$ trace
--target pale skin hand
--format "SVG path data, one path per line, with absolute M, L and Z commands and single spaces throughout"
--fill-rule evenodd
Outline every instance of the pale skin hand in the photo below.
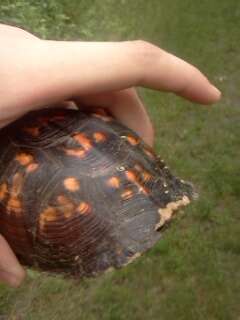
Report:
M 102 42 L 74 42 L 42 40 L 27 32 L 20 29 L 0 24 L 0 41 L 1 45 L 0 56 L 0 127 L 4 126 L 29 111 L 51 105 L 57 105 L 64 101 L 73 101 L 76 105 L 93 106 L 101 106 L 107 108 L 118 120 L 134 130 L 151 146 L 154 141 L 154 131 L 145 107 L 143 103 L 138 96 L 135 87 L 144 87 L 162 91 L 168 91 L 173 92 L 189 100 L 203 104 L 212 104 L 220 99 L 221 94 L 198 69 L 154 45 L 144 41 Z M 5 239 L 0 234 L 0 280 L 14 287 L 19 286 L 25 277 L 25 271 L 20 265 Z

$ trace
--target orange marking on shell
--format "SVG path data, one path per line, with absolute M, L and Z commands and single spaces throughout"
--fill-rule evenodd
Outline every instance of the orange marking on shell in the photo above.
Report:
M 39 166 L 39 164 L 35 163 L 31 163 L 33 164 L 29 164 L 26 169 L 26 172 L 29 173 L 33 172 L 37 170 Z
M 7 209 L 8 213 L 13 212 L 16 214 L 20 214 L 22 211 L 22 206 L 21 202 L 18 198 L 17 196 L 13 195 L 11 195 L 9 200 L 7 204 Z
M 134 146 L 138 144 L 139 144 L 140 140 L 140 139 L 130 135 L 127 136 L 127 141 L 132 145 Z
M 19 162 L 22 166 L 26 166 L 30 164 L 33 160 L 33 156 L 29 154 L 25 153 L 20 153 L 16 155 L 15 160 Z
M 24 126 L 23 131 L 29 134 L 34 137 L 38 137 L 40 135 L 40 131 L 39 127 L 25 127 Z
M 144 192 L 142 193 L 147 194 L 148 192 L 147 188 L 146 188 L 139 182 L 138 178 L 134 172 L 130 170 L 127 170 L 125 173 L 128 180 L 134 183 L 139 189 L 139 191 Z
M 86 151 L 84 149 L 80 148 L 77 148 L 73 149 L 65 149 L 65 152 L 67 155 L 74 156 L 81 158 L 81 159 L 85 157 L 86 155 Z
M 10 197 L 7 204 L 7 211 L 9 212 L 13 212 L 17 214 L 20 214 L 22 211 L 22 206 L 19 196 L 21 193 L 23 186 L 24 179 L 22 174 L 18 173 L 16 173 L 13 177 L 13 181 L 12 186 L 9 193 L 10 193 Z
M 104 133 L 100 132 L 95 132 L 93 135 L 95 142 L 99 143 L 102 142 L 106 141 L 106 135 Z
M 89 214 L 91 211 L 91 206 L 86 202 L 82 201 L 78 207 L 77 210 L 80 214 Z
M 73 209 L 69 208 L 66 208 L 64 211 L 64 216 L 65 218 L 69 218 L 73 216 L 74 212 Z
M 145 182 L 149 181 L 152 177 L 152 175 L 148 172 L 144 170 L 142 173 L 143 181 Z
M 21 193 L 23 186 L 24 179 L 22 174 L 18 173 L 16 173 L 13 177 L 13 183 L 12 188 L 10 193 L 14 195 L 14 196 L 18 196 Z
M 3 201 L 5 198 L 8 192 L 7 184 L 6 183 L 2 183 L 0 186 L 0 201 Z
M 70 200 L 65 196 L 63 195 L 59 195 L 57 198 L 58 203 L 62 205 L 64 205 L 68 204 Z
M 75 207 L 74 203 L 70 199 L 63 195 L 61 195 L 57 197 L 57 199 L 58 203 L 62 206 L 57 208 L 63 213 L 65 218 L 69 218 L 73 215 L 75 211 Z
M 57 216 L 58 217 L 56 208 L 52 207 L 48 207 L 40 214 L 39 219 L 39 224 L 41 229 L 46 226 L 44 225 L 49 222 L 53 222 L 57 220 Z
M 80 186 L 79 182 L 76 178 L 72 177 L 68 177 L 70 178 L 66 178 L 63 183 L 64 183 L 65 188 L 69 191 L 74 192 L 79 190 Z
M 126 176 L 129 181 L 134 182 L 138 182 L 137 179 L 136 175 L 133 171 L 129 170 L 125 171 Z
M 122 199 L 127 200 L 133 197 L 133 191 L 129 189 L 125 189 L 127 190 L 123 191 L 121 195 Z
M 120 186 L 120 180 L 119 178 L 114 176 L 107 180 L 107 185 L 113 188 L 119 188 Z
M 91 148 L 92 150 L 92 143 L 90 139 L 83 133 L 77 133 L 73 135 L 73 139 L 79 143 L 84 149 L 84 150 L 89 151 Z

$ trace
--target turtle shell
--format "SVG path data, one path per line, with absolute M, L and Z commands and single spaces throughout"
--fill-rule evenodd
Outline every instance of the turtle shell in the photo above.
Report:
M 0 232 L 7 240 L 21 262 L 27 265 L 50 271 L 68 273 L 79 277 L 95 275 L 112 267 L 118 268 L 128 263 L 154 245 L 159 240 L 161 227 L 171 219 L 173 211 L 189 203 L 194 194 L 192 185 L 172 175 L 164 162 L 138 135 L 109 116 L 101 112 L 85 113 L 77 110 L 61 109 L 45 109 L 29 113 L 0 131 Z

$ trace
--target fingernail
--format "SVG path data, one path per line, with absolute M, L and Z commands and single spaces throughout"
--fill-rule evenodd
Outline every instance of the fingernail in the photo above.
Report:
M 213 85 L 211 83 L 211 88 L 213 93 L 217 100 L 219 100 L 220 99 L 222 94 L 220 90 Z

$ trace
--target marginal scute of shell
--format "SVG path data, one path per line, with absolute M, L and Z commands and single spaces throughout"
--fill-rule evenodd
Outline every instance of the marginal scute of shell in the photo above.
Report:
M 155 229 L 156 231 L 160 229 L 166 222 L 170 220 L 173 214 L 173 212 L 180 208 L 180 207 L 188 205 L 190 203 L 190 199 L 186 196 L 184 194 L 183 198 L 175 202 L 169 202 L 165 208 L 160 208 L 158 211 L 160 216 L 160 220 L 155 227 Z
M 128 261 L 122 265 L 120 266 L 123 267 L 124 267 L 131 263 L 136 259 L 140 257 L 143 254 L 139 252 L 136 253 L 128 259 Z M 104 274 L 112 272 L 115 270 L 116 270 L 116 268 L 112 266 L 108 268 L 104 271 Z
M 128 261 L 122 266 L 125 266 L 129 264 L 142 255 L 140 254 L 142 253 L 138 252 L 136 253 L 128 259 Z

